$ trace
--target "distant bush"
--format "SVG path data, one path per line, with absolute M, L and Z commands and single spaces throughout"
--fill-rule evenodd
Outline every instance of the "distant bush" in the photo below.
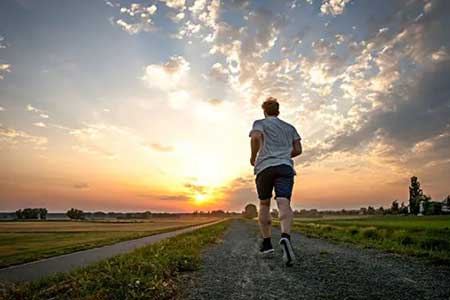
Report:
M 82 210 L 74 209 L 76 208 L 72 208 L 66 212 L 66 215 L 71 219 L 84 219 L 84 212 Z

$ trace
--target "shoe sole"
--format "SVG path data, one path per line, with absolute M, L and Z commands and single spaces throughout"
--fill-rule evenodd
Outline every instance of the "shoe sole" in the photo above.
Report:
M 295 255 L 292 248 L 290 241 L 286 238 L 281 238 L 279 243 L 283 251 L 283 261 L 285 262 L 286 266 L 292 266 L 295 260 Z
M 273 257 L 274 251 L 274 249 L 271 249 L 267 250 L 258 252 L 261 254 L 259 255 L 265 258 L 268 257 Z

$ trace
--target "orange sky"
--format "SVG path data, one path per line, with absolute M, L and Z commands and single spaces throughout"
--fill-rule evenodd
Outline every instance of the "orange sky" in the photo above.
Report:
M 450 193 L 450 102 L 450 54 L 449 19 L 442 12 L 446 1 L 408 1 L 408 5 L 384 1 L 273 1 L 167 0 L 130 3 L 118 1 L 57 1 L 51 6 L 34 1 L 0 2 L 0 67 L 0 211 L 10 211 L 26 207 L 46 207 L 51 211 L 65 211 L 72 207 L 90 211 L 186 211 L 219 209 L 239 211 L 248 203 L 257 203 L 252 171 L 248 133 L 254 120 L 264 117 L 259 104 L 268 96 L 277 97 L 281 105 L 281 118 L 293 124 L 302 137 L 304 154 L 295 160 L 297 174 L 293 200 L 294 209 L 310 208 L 331 209 L 388 206 L 394 200 L 407 201 L 409 177 L 418 175 L 425 193 L 439 201 Z

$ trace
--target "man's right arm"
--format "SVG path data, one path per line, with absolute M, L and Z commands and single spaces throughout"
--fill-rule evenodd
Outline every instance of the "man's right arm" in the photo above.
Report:
M 301 139 L 297 139 L 293 141 L 293 148 L 291 154 L 291 158 L 293 158 L 302 154 L 302 148 Z

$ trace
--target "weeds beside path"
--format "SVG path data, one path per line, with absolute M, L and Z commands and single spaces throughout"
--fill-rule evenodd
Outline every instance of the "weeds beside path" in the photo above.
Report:
M 230 222 L 226 221 L 175 237 L 141 248 L 130 253 L 118 256 L 79 270 L 32 283 L 15 285 L 11 284 L 4 285 L 0 291 L 0 299 L 106 299 L 111 300 L 118 299 L 170 299 L 175 298 L 179 287 L 178 273 L 185 271 L 192 271 L 198 267 L 200 260 L 200 252 L 206 245 L 216 242 Z
M 372 217 L 361 219 L 314 220 L 300 219 L 295 220 L 293 226 L 293 230 L 304 234 L 310 237 L 324 238 L 341 242 L 346 242 L 368 247 L 375 248 L 394 253 L 403 254 L 427 258 L 439 263 L 450 265 L 450 216 L 426 216 L 422 217 L 410 216 L 384 216 L 380 217 Z M 278 220 L 273 223 L 278 225 Z

